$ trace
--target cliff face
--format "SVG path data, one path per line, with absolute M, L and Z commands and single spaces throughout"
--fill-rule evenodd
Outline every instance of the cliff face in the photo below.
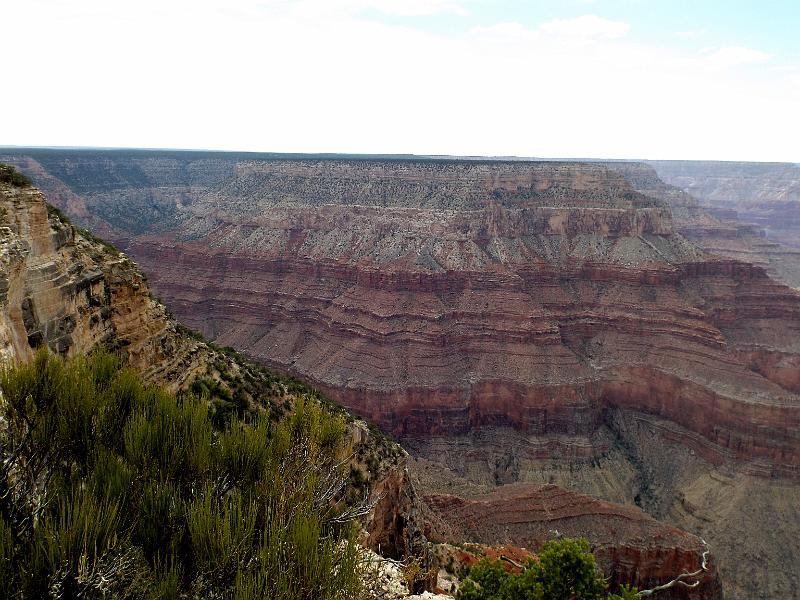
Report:
M 110 247 L 82 236 L 47 207 L 44 196 L 36 189 L 1 186 L 0 191 L 0 265 L 0 351 L 4 360 L 25 360 L 31 357 L 36 346 L 44 343 L 54 352 L 68 356 L 85 354 L 100 344 L 109 344 L 124 348 L 132 366 L 142 373 L 146 380 L 161 383 L 175 391 L 206 365 L 208 352 L 201 344 L 181 336 L 163 306 L 151 299 L 146 280 L 129 258 Z
M 669 212 L 662 204 L 635 192 L 622 176 L 602 166 L 541 163 L 530 165 L 292 163 L 246 164 L 226 186 L 188 207 L 179 231 L 169 238 L 139 238 L 130 248 L 147 263 L 161 262 L 153 281 L 192 325 L 261 359 L 304 375 L 342 402 L 401 437 L 435 433 L 462 434 L 482 425 L 507 425 L 535 434 L 587 435 L 599 426 L 604 408 L 631 408 L 666 418 L 703 437 L 703 451 L 713 462 L 729 455 L 751 462 L 753 471 L 793 476 L 800 457 L 795 352 L 786 333 L 800 326 L 800 296 L 768 279 L 763 270 L 746 263 L 707 257 L 673 231 Z
M 466 500 L 456 496 L 440 494 L 427 496 L 426 500 L 436 518 L 432 537 L 456 541 L 467 538 L 485 544 L 511 544 L 531 549 L 539 548 L 543 542 L 561 537 L 588 537 L 599 566 L 607 573 L 613 573 L 608 584 L 615 590 L 622 582 L 631 583 L 640 589 L 647 589 L 671 580 L 681 573 L 691 573 L 700 569 L 705 547 L 700 539 L 654 520 L 635 508 L 611 504 L 551 485 L 541 487 L 510 485 L 488 495 Z M 722 598 L 721 582 L 712 565 L 708 565 L 708 571 L 688 581 L 699 585 L 690 589 L 682 586 L 659 593 L 662 598 L 701 599 Z
M 749 245 L 754 251 L 756 261 L 764 258 L 771 272 L 794 287 L 800 287 L 800 264 L 798 252 L 800 248 L 800 165 L 785 163 L 709 162 L 695 161 L 652 161 L 652 165 L 664 181 L 693 195 L 709 213 L 728 223 L 737 222 L 745 227 L 750 224 L 750 230 L 763 238 L 750 237 Z M 741 236 L 726 236 L 716 244 L 720 253 L 741 252 L 743 248 L 742 239 L 749 237 L 743 228 Z
M 39 189 L 13 186 L 0 182 L 0 366 L 31 359 L 39 346 L 46 345 L 50 351 L 65 357 L 83 356 L 102 345 L 119 350 L 145 381 L 174 391 L 185 390 L 195 383 L 225 388 L 224 398 L 235 397 L 254 410 L 267 409 L 277 419 L 298 394 L 287 384 L 230 352 L 223 352 L 187 332 L 150 293 L 146 279 L 130 259 L 110 245 L 72 226 L 47 204 Z M 405 454 L 397 444 L 370 432 L 365 422 L 349 418 L 348 426 L 353 448 L 352 468 L 362 471 L 361 488 L 370 490 L 376 498 L 390 490 L 394 497 L 405 499 L 390 508 L 379 503 L 364 524 L 372 547 L 377 548 L 383 540 L 385 550 L 398 560 L 417 555 L 429 560 L 426 543 L 415 513 L 418 502 L 405 475 Z M 213 405 L 219 400 L 213 392 L 208 401 Z M 388 547 L 384 540 L 395 540 L 394 546 Z
M 725 181 L 724 192 L 711 185 L 706 189 L 700 189 L 698 183 L 706 168 L 728 164 L 695 162 L 663 161 L 649 164 L 616 162 L 607 165 L 623 174 L 637 191 L 667 202 L 672 209 L 677 231 L 708 253 L 754 264 L 763 267 L 770 276 L 796 289 L 800 288 L 800 252 L 791 232 L 787 235 L 777 234 L 773 225 L 738 207 L 753 203 L 764 203 L 758 197 L 770 196 L 767 192 L 755 190 L 752 182 L 746 184 L 742 178 L 729 177 Z M 782 181 L 778 179 L 772 183 L 774 194 L 785 195 L 792 182 L 790 178 Z M 751 170 L 770 172 L 772 166 L 750 164 Z M 781 222 L 789 215 L 775 215 Z M 695 177 L 682 176 L 687 173 L 694 173 Z M 735 196 L 723 197 L 730 192 Z M 747 201 L 747 194 L 753 194 Z M 789 230 L 793 227 L 789 221 Z
M 240 162 L 231 176 L 175 208 L 174 229 L 131 235 L 128 248 L 150 274 L 155 289 L 188 324 L 283 370 L 304 376 L 335 398 L 399 436 L 427 468 L 426 490 L 452 491 L 443 483 L 456 474 L 459 495 L 472 485 L 491 486 L 516 482 L 555 483 L 617 502 L 638 503 L 651 514 L 705 535 L 716 554 L 731 597 L 756 598 L 762 589 L 789 597 L 799 589 L 796 540 L 800 538 L 800 521 L 791 507 L 798 496 L 798 349 L 794 342 L 800 321 L 798 294 L 772 281 L 759 265 L 708 255 L 675 230 L 700 213 L 692 198 L 653 179 L 651 171 L 594 164 L 453 162 L 272 160 Z M 758 511 L 777 515 L 783 545 L 775 547 L 769 538 L 775 528 L 752 515 Z M 728 484 L 749 494 L 723 494 Z

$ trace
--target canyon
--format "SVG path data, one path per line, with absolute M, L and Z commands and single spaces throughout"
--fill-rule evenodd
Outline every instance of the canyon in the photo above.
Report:
M 283 372 L 295 374 L 396 437 L 411 454 L 410 475 L 430 511 L 431 535 L 469 537 L 478 542 L 535 545 L 552 531 L 582 531 L 619 564 L 634 559 L 643 585 L 661 581 L 673 569 L 695 568 L 702 548 L 697 534 L 710 544 L 727 598 L 795 597 L 800 591 L 800 470 L 800 350 L 795 342 L 800 324 L 800 295 L 790 286 L 794 259 L 791 249 L 772 242 L 759 228 L 712 209 L 657 176 L 658 164 L 430 160 L 389 157 L 329 158 L 132 152 L 76 152 L 39 150 L 0 156 L 28 173 L 56 204 L 80 223 L 119 244 L 141 264 L 155 290 L 186 324 Z M 600 515 L 626 520 L 616 539 L 587 523 L 604 521 Z M 718 597 L 718 582 L 712 576 L 693 597 Z M 456 514 L 472 525 L 461 531 L 442 517 Z M 658 554 L 658 540 L 673 550 L 644 565 L 643 556 Z M 511 515 L 502 523 L 486 516 Z
M 721 214 L 729 214 L 733 212 L 747 222 L 754 223 L 764 228 L 775 239 L 789 246 L 797 248 L 800 244 L 797 234 L 800 223 L 800 165 L 788 163 L 751 163 L 696 161 L 654 161 L 650 163 L 664 181 L 684 190 L 700 200 L 704 205 Z
M 699 161 L 650 161 L 649 164 L 668 186 L 691 195 L 703 214 L 702 218 L 692 217 L 684 234 L 709 251 L 762 265 L 774 277 L 796 288 L 800 286 L 799 258 L 800 242 L 800 223 L 798 219 L 800 203 L 800 165 L 788 163 L 754 163 Z

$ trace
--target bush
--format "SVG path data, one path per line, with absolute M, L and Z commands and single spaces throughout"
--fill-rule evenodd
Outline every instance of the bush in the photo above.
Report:
M 13 166 L 5 164 L 0 164 L 0 182 L 9 184 L 15 187 L 25 188 L 33 185 L 31 180 L 25 175 L 20 172 Z
M 500 561 L 483 559 L 470 569 L 468 577 L 463 583 L 456 596 L 457 600 L 594 600 L 602 598 L 617 600 L 627 600 L 638 597 L 632 589 L 624 588 L 621 597 L 613 594 L 606 595 L 606 583 L 596 565 L 594 557 L 589 551 L 588 541 L 582 539 L 562 539 L 564 540 L 546 542 L 539 551 L 538 560 L 528 562 L 520 573 L 507 572 Z
M 350 473 L 338 466 L 346 452 L 343 421 L 301 400 L 283 422 L 274 425 L 266 417 L 246 424 L 232 418 L 216 431 L 206 402 L 188 394 L 179 397 L 144 385 L 111 354 L 103 352 L 67 363 L 41 350 L 32 363 L 6 370 L 0 377 L 0 414 L 6 426 L 0 437 L 0 598 L 29 597 L 90 598 L 265 597 L 277 600 L 345 600 L 361 597 L 361 581 L 354 532 L 339 494 L 329 492 L 342 488 Z

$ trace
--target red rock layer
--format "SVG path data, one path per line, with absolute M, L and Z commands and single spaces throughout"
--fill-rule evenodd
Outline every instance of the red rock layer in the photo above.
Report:
M 554 486 L 537 487 L 526 485 L 505 486 L 490 495 L 471 500 L 445 495 L 429 495 L 424 498 L 432 513 L 431 538 L 452 541 L 470 539 L 485 544 L 511 544 L 534 550 L 546 541 L 560 537 L 587 537 L 600 567 L 612 576 L 610 583 L 613 589 L 624 583 L 645 589 L 666 583 L 682 573 L 691 573 L 700 569 L 703 553 L 707 548 L 699 538 L 654 520 L 636 508 L 611 504 Z M 708 573 L 689 581 L 699 581 L 699 585 L 691 590 L 682 586 L 660 594 L 661 598 L 722 599 L 720 582 L 711 556 L 709 554 Z
M 307 377 L 332 396 L 397 435 L 458 434 L 483 425 L 509 425 L 532 434 L 587 434 L 597 428 L 606 407 L 632 408 L 667 419 L 700 436 L 699 451 L 714 464 L 737 458 L 758 474 L 797 475 L 800 458 L 800 405 L 795 340 L 800 326 L 800 295 L 768 278 L 760 266 L 706 256 L 673 231 L 665 205 L 633 190 L 622 175 L 602 165 L 526 164 L 390 164 L 279 161 L 241 166 L 238 178 L 190 208 L 177 236 L 139 238 L 130 249 L 153 274 L 153 285 L 188 323 L 269 363 Z

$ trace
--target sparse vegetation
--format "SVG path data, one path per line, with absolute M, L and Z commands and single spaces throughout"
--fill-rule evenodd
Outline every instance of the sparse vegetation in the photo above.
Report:
M 30 187 L 33 185 L 31 180 L 25 175 L 12 166 L 7 164 L 0 163 L 0 183 L 4 183 L 9 184 L 15 187 L 24 188 Z
M 207 402 L 188 393 L 179 397 L 142 384 L 113 354 L 102 352 L 67 363 L 40 350 L 32 363 L 6 370 L 0 379 L 2 393 L 0 449 L 0 596 L 6 598 L 249 598 L 342 600 L 359 597 L 361 587 L 352 516 L 340 497 L 349 473 L 340 463 L 346 453 L 344 421 L 299 398 L 281 424 L 257 417 L 247 424 L 231 417 L 215 428 Z
M 623 588 L 619 595 L 606 593 L 606 582 L 596 565 L 594 557 L 589 551 L 588 541 L 581 539 L 564 539 L 545 543 L 539 552 L 537 560 L 528 562 L 519 573 L 508 572 L 499 560 L 483 559 L 470 569 L 469 574 L 456 595 L 456 600 L 597 600 L 603 598 L 610 600 L 632 600 L 639 597 L 634 590 Z
M 49 217 L 58 219 L 62 222 L 66 224 L 70 224 L 71 223 L 67 216 L 57 207 L 48 203 L 46 203 L 47 212 Z
M 86 229 L 78 227 L 75 227 L 81 236 L 89 241 L 101 246 L 104 252 L 112 256 L 119 256 L 120 250 L 111 243 L 104 240 L 96 236 Z M 60 211 L 59 212 L 65 222 L 69 223 Z

